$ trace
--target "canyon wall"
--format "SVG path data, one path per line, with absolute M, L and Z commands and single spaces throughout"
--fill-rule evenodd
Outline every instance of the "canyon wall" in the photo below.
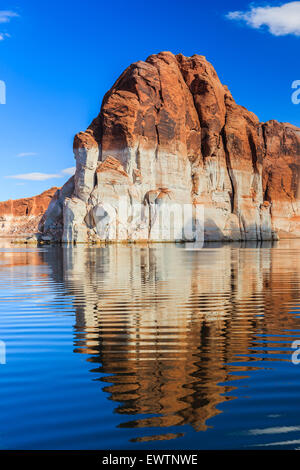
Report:
M 74 153 L 76 161 L 76 173 L 53 199 L 40 225 L 42 237 L 55 241 L 72 242 L 128 240 L 182 240 L 191 241 L 196 239 L 200 230 L 205 240 L 268 240 L 280 237 L 300 237 L 300 200 L 299 177 L 300 153 L 300 130 L 292 125 L 273 121 L 261 124 L 254 114 L 236 103 L 226 86 L 222 85 L 212 65 L 202 56 L 183 57 L 165 51 L 129 66 L 104 97 L 100 113 L 86 131 L 76 135 L 74 141 Z
M 58 187 L 52 187 L 41 194 L 33 197 L 14 200 L 8 200 L 0 203 L 0 235 L 6 235 L 31 234 L 38 230 L 38 226 L 53 197 L 58 190 Z

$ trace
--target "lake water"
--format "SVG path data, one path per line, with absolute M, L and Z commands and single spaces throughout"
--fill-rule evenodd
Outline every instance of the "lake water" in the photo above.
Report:
M 191 250 L 188 246 L 171 244 L 145 245 L 111 245 L 100 247 L 27 247 L 12 245 L 2 239 L 0 253 L 0 338 L 6 345 L 6 364 L 0 364 L 0 449 L 281 449 L 300 448 L 300 366 L 292 363 L 292 342 L 300 339 L 300 241 L 283 241 L 278 243 L 209 245 L 200 250 Z

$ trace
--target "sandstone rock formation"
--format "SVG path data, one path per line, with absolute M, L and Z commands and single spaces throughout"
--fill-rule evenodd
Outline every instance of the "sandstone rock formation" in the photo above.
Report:
M 0 203 L 0 234 L 8 235 L 31 234 L 38 230 L 38 225 L 40 221 L 55 193 L 57 192 L 58 188 L 54 187 L 45 191 L 41 194 L 33 197 L 14 200 L 8 200 Z
M 78 133 L 74 140 L 74 151 L 76 162 L 76 174 L 53 199 L 40 227 L 45 236 L 65 242 L 79 242 L 106 240 L 194 240 L 198 233 L 197 227 L 204 230 L 204 239 L 209 240 L 267 240 L 281 236 L 300 236 L 300 200 L 299 177 L 300 153 L 300 129 L 288 124 L 272 121 L 262 124 L 253 113 L 236 104 L 226 86 L 222 85 L 212 65 L 202 56 L 183 57 L 166 51 L 129 66 L 104 97 L 100 113 L 85 132 Z M 168 226 L 171 218 L 172 226 Z

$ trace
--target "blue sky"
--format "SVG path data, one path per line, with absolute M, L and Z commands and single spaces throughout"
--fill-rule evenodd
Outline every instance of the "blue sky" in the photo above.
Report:
M 68 169 L 74 166 L 72 143 L 75 133 L 86 128 L 99 111 L 103 96 L 126 67 L 134 61 L 146 59 L 148 55 L 164 50 L 168 50 L 188 56 L 197 53 L 205 56 L 215 67 L 222 82 L 228 85 L 236 101 L 257 114 L 261 121 L 275 119 L 300 126 L 300 107 L 291 102 L 292 82 L 300 79 L 299 49 L 300 43 L 300 1 L 281 7 L 288 2 L 273 1 L 250 4 L 246 1 L 228 1 L 154 0 L 150 2 L 132 1 L 71 0 L 56 1 L 17 0 L 0 3 L 0 80 L 6 83 L 6 105 L 0 104 L 0 153 L 1 159 L 0 200 L 34 195 L 54 185 L 61 186 L 67 178 Z

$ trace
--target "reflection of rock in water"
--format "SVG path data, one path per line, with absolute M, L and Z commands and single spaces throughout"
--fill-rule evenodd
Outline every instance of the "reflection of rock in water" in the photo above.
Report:
M 100 380 L 107 383 L 104 389 L 118 405 L 116 412 L 132 415 L 132 419 L 121 427 L 165 427 L 190 424 L 197 430 L 205 430 L 209 424 L 207 420 L 219 413 L 216 405 L 230 398 L 223 393 L 233 389 L 232 371 L 239 371 L 241 376 L 246 376 L 245 372 L 258 364 L 252 362 L 268 360 L 251 356 L 257 343 L 258 335 L 265 334 L 265 346 L 271 345 L 269 335 L 293 325 L 293 316 L 288 313 L 290 305 L 299 300 L 300 270 L 296 257 L 285 257 L 286 250 L 265 248 L 260 250 L 253 247 L 240 249 L 231 245 L 191 252 L 172 245 L 154 246 L 125 246 L 111 245 L 103 248 L 90 248 L 82 246 L 51 249 L 42 256 L 52 267 L 53 276 L 64 283 L 69 293 L 73 294 L 76 313 L 76 352 L 90 355 L 88 361 L 95 364 L 92 372 L 99 375 Z M 237 361 L 244 361 L 242 366 L 229 365 Z M 153 416 L 139 418 L 140 414 Z M 167 434 L 156 438 L 169 438 Z M 245 355 L 241 359 L 237 354 Z

